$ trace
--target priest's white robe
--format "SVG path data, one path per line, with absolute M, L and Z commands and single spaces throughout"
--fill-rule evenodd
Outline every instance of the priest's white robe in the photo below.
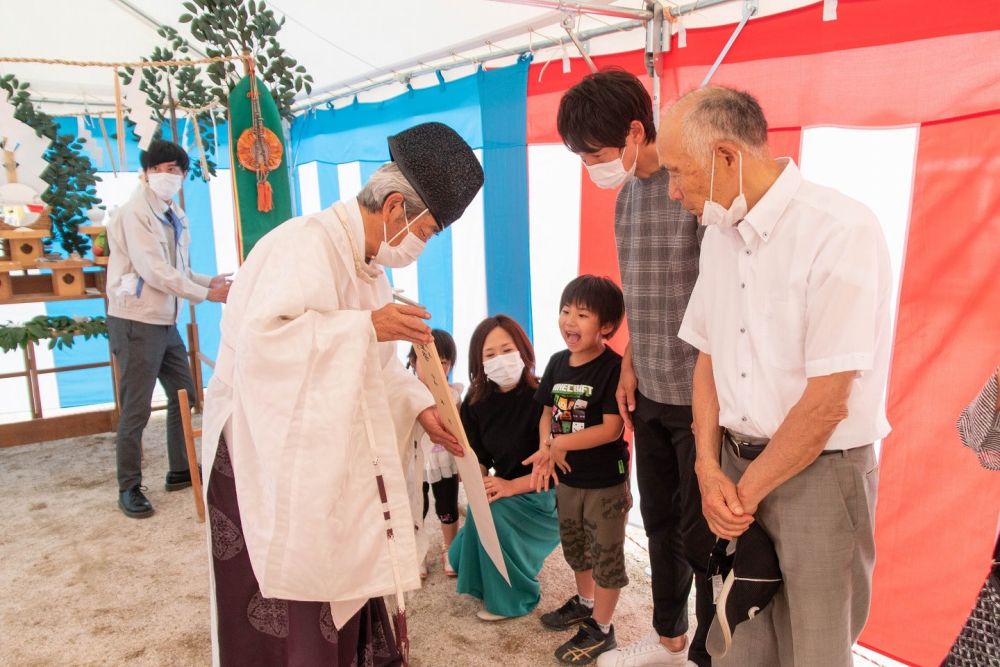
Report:
M 207 390 L 203 429 L 203 465 L 207 490 L 221 432 L 226 431 L 248 555 L 264 597 L 330 602 L 335 626 L 342 627 L 368 599 L 396 592 L 382 506 L 375 478 L 373 451 L 382 470 L 391 514 L 397 568 L 404 591 L 420 587 L 412 518 L 401 461 L 418 414 L 435 403 L 428 389 L 398 361 L 394 343 L 377 343 L 370 313 L 393 300 L 385 273 L 366 266 L 367 281 L 359 277 L 354 250 L 363 258 L 363 229 L 358 203 L 351 199 L 337 208 L 347 220 L 347 230 L 333 208 L 287 221 L 259 241 L 237 274 L 221 322 L 221 340 L 215 371 Z M 212 628 L 215 647 L 215 586 L 212 580 Z

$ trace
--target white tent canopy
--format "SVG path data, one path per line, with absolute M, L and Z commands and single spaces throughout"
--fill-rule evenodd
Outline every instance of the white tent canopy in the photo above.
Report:
M 575 17 L 577 33 L 632 24 L 629 18 L 578 14 L 571 2 L 563 2 L 564 10 L 491 0 L 390 0 L 377 4 L 346 2 L 319 3 L 314 0 L 278 0 L 267 4 L 287 21 L 279 34 L 279 42 L 315 78 L 314 91 L 349 92 L 343 82 L 360 82 L 394 72 L 404 76 L 408 70 L 466 62 L 467 66 L 448 72 L 447 78 L 469 74 L 479 58 L 508 52 L 511 60 L 528 47 L 567 36 L 560 23 L 567 13 Z M 160 25 L 173 26 L 197 48 L 198 42 L 190 38 L 189 26 L 177 20 L 186 10 L 180 0 L 51 0 L 29 3 L 12 0 L 0 0 L 0 15 L 4 16 L 5 34 L 0 43 L 0 57 L 132 62 L 150 54 L 155 46 L 167 46 L 155 32 Z M 85 103 L 95 110 L 113 103 L 113 77 L 105 68 L 66 68 L 50 65 L 0 63 L 0 74 L 12 73 L 30 83 L 33 96 L 49 113 L 76 110 Z M 687 28 L 738 22 L 747 0 L 732 0 L 687 13 L 682 21 Z M 645 45 L 644 31 L 632 28 L 588 41 L 586 47 L 593 54 L 639 49 Z M 755 18 L 810 4 L 817 0 L 759 0 Z M 398 95 L 404 88 L 398 83 L 361 94 L 362 102 Z M 634 10 L 644 8 L 641 0 L 592 0 L 586 5 L 604 5 Z M 563 58 L 564 47 L 557 46 L 534 52 L 535 59 Z M 411 82 L 416 88 L 436 82 L 434 74 Z M 666 9 L 694 4 L 680 0 L 662 2 Z M 576 48 L 570 43 L 565 52 L 576 56 Z

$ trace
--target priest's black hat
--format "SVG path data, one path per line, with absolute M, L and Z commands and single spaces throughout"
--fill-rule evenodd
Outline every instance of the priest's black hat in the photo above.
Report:
M 443 230 L 460 217 L 481 188 L 484 180 L 483 170 L 471 148 L 452 128 L 437 122 L 428 122 L 410 128 L 388 138 L 390 155 L 408 181 L 427 205 L 431 213 Z

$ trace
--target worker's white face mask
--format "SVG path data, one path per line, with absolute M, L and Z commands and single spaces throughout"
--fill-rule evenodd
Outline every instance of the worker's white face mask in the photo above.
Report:
M 148 184 L 151 190 L 159 197 L 165 201 L 169 201 L 178 193 L 181 188 L 183 180 L 183 176 L 169 173 L 147 173 L 146 178 Z
M 484 361 L 484 369 L 488 379 L 503 389 L 513 388 L 520 380 L 525 366 L 519 351 L 509 353 L 500 355 Z
M 387 238 L 387 219 L 383 218 L 383 230 L 384 238 L 373 260 L 380 265 L 392 268 L 403 268 L 415 262 L 425 248 L 426 243 L 410 230 L 412 223 L 428 212 L 428 208 L 411 220 L 406 218 L 405 202 L 403 206 L 405 227 L 391 238 Z M 403 234 L 407 235 L 395 246 L 389 245 Z
M 716 225 L 723 228 L 732 228 L 742 220 L 748 212 L 747 203 L 743 192 L 742 175 L 742 152 L 739 153 L 739 170 L 740 192 L 728 209 L 723 208 L 720 204 L 712 200 L 714 196 L 715 150 L 713 152 L 709 200 L 705 203 L 700 221 L 702 225 Z
M 636 158 L 630 171 L 624 168 L 623 159 L 627 146 L 622 149 L 622 155 L 612 161 L 590 165 L 585 165 L 589 176 L 594 184 L 603 189 L 615 189 L 624 183 L 628 177 L 634 175 L 638 159 L 638 144 L 636 144 Z

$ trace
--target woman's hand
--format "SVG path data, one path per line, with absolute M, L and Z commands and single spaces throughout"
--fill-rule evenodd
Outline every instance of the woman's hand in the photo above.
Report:
M 489 502 L 491 503 L 499 499 L 508 497 L 515 495 L 513 485 L 510 481 L 494 476 L 488 476 L 484 478 L 484 485 Z

